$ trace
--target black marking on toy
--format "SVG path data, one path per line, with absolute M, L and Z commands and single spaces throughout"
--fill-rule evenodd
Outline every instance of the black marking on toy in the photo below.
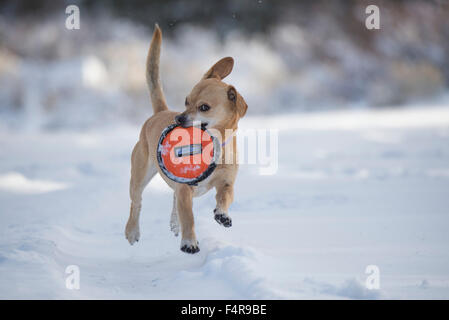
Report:
M 174 152 L 174 153 L 176 157 L 180 157 L 191 156 L 197 154 L 202 153 L 202 144 L 189 144 L 191 145 L 187 145 L 175 147 Z

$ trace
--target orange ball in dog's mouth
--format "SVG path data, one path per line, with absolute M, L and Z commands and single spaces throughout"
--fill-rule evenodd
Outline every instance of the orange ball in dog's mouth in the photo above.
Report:
M 211 135 L 206 129 L 192 126 L 186 128 L 173 124 L 164 129 L 159 140 L 157 153 L 158 163 L 163 173 L 170 179 L 176 182 L 194 185 L 210 176 L 216 166 L 216 161 L 218 158 L 221 150 L 219 140 Z

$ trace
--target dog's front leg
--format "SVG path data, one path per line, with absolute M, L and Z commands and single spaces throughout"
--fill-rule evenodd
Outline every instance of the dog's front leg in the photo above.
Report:
M 194 230 L 193 203 L 193 188 L 187 185 L 183 184 L 178 186 L 175 192 L 176 201 L 180 224 L 181 224 L 182 239 L 181 242 L 181 251 L 192 254 L 200 251 L 196 238 Z
M 217 222 L 225 227 L 232 227 L 232 220 L 228 214 L 229 207 L 233 200 L 233 185 L 227 182 L 224 182 L 216 186 L 217 193 L 216 196 L 216 202 L 217 204 L 214 210 L 214 217 Z

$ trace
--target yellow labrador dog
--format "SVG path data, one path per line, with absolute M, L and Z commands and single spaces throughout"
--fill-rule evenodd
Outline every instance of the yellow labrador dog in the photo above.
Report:
M 216 207 L 214 211 L 215 219 L 221 225 L 228 227 L 232 226 L 232 221 L 228 214 L 228 209 L 233 199 L 233 187 L 238 169 L 235 136 L 229 136 L 232 143 L 226 144 L 225 138 L 230 128 L 235 132 L 239 119 L 245 115 L 247 108 L 246 102 L 233 86 L 227 84 L 222 81 L 232 70 L 234 62 L 232 57 L 227 57 L 220 60 L 209 69 L 188 95 L 185 100 L 186 110 L 181 113 L 173 112 L 168 109 L 162 88 L 159 73 L 159 61 L 162 38 L 161 29 L 156 25 L 148 54 L 146 66 L 146 77 L 150 92 L 154 113 L 143 125 L 139 140 L 132 151 L 131 164 L 130 195 L 131 201 L 130 214 L 124 234 L 131 245 L 138 241 L 140 236 L 139 225 L 139 218 L 141 207 L 142 191 L 158 171 L 167 184 L 174 190 L 173 207 L 170 222 L 171 230 L 178 236 L 180 223 L 182 236 L 181 245 L 181 251 L 192 254 L 198 252 L 199 248 L 194 229 L 194 220 L 192 206 L 193 197 L 202 195 L 212 188 L 216 188 Z M 196 186 L 178 183 L 169 179 L 162 173 L 157 160 L 157 152 L 158 142 L 162 132 L 167 126 L 176 122 L 179 126 L 188 127 L 199 120 L 205 128 L 217 130 L 222 147 L 221 157 L 231 155 L 231 161 L 227 159 L 217 166 L 211 175 Z

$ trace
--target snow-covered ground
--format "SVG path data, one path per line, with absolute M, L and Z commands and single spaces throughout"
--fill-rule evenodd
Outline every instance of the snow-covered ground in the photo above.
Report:
M 224 229 L 213 220 L 214 193 L 210 192 L 194 202 L 196 228 L 201 250 L 199 254 L 187 255 L 179 250 L 179 240 L 170 233 L 169 220 L 172 202 L 171 192 L 158 175 L 144 192 L 141 222 L 141 241 L 130 247 L 123 234 L 129 211 L 128 186 L 131 150 L 138 136 L 139 127 L 120 126 L 80 132 L 11 131 L 4 129 L 0 134 L 0 298 L 79 299 L 121 298 L 154 299 L 259 299 L 422 298 L 449 298 L 449 107 L 435 107 L 376 111 L 348 111 L 242 119 L 241 128 L 279 128 L 279 170 L 275 175 L 261 176 L 255 165 L 242 165 L 236 184 L 235 203 L 231 206 L 232 228 Z M 81 290 L 68 290 L 65 285 L 67 265 L 77 265 L 80 269 Z M 365 286 L 367 265 L 377 265 L 380 271 L 380 290 L 368 290 Z

